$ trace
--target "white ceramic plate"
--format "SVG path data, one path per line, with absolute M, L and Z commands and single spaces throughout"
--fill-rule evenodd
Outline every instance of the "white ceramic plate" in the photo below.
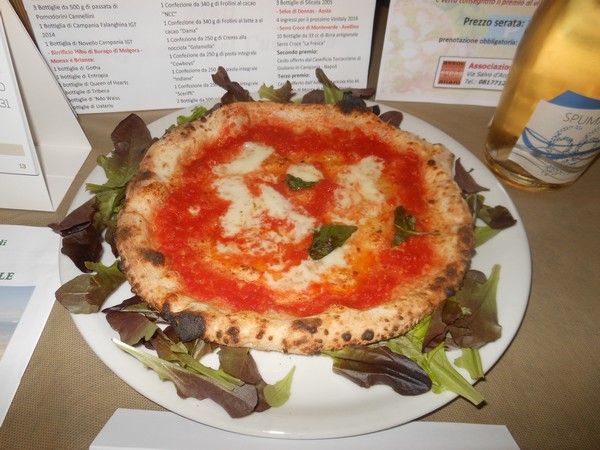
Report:
M 124 381 L 143 395 L 172 412 L 207 425 L 238 433 L 266 437 L 307 439 L 345 437 L 382 430 L 414 420 L 443 406 L 456 397 L 453 393 L 434 394 L 430 392 L 416 397 L 402 397 L 384 385 L 363 389 L 331 371 L 332 360 L 328 357 L 288 355 L 254 351 L 253 355 L 265 380 L 271 383 L 283 378 L 292 367 L 296 367 L 290 399 L 284 406 L 238 419 L 231 419 L 222 408 L 209 400 L 182 399 L 178 396 L 172 383 L 161 381 L 156 373 L 146 368 L 136 359 L 116 347 L 111 338 L 119 338 L 107 323 L 104 314 L 72 315 L 73 319 L 81 334 L 100 359 Z M 486 372 L 497 362 L 514 337 L 522 321 L 528 301 L 531 278 L 530 252 L 525 231 L 515 206 L 498 181 L 476 157 L 449 136 L 425 122 L 405 113 L 401 128 L 419 135 L 431 142 L 442 142 L 459 158 L 467 170 L 473 169 L 473 176 L 479 184 L 490 189 L 485 195 L 487 205 L 505 205 L 517 220 L 517 224 L 478 248 L 472 267 L 489 274 L 493 265 L 498 264 L 502 266 L 497 295 L 498 314 L 503 337 L 481 349 L 482 363 Z M 154 136 L 161 136 L 180 114 L 189 114 L 189 109 L 171 114 L 148 126 Z M 62 282 L 66 282 L 80 274 L 69 259 L 61 255 L 60 265 Z M 131 296 L 128 285 L 121 288 L 109 298 L 104 307 L 116 304 Z M 86 181 L 100 184 L 104 182 L 104 172 L 97 167 Z M 79 206 L 90 197 L 83 187 L 73 202 L 73 208 Z M 391 109 L 381 104 L 382 112 Z M 449 356 L 453 361 L 458 354 Z

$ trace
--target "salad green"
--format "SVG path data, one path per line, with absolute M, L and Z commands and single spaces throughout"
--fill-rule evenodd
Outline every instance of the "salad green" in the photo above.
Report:
M 325 353 L 332 358 L 332 370 L 363 387 L 384 383 L 403 395 L 416 395 L 432 389 L 435 393 L 447 390 L 457 393 L 477 405 L 485 400 L 449 360 L 447 350 L 462 349 L 462 354 L 453 364 L 467 371 L 473 380 L 484 377 L 478 348 L 501 337 L 501 329 L 496 316 L 496 296 L 500 267 L 495 265 L 488 279 L 483 273 L 472 270 L 468 272 L 461 290 L 451 297 L 439 308 L 403 336 L 369 346 L 356 346 Z M 135 296 L 103 311 L 110 326 L 120 334 L 114 343 L 156 372 L 161 379 L 172 381 L 180 397 L 210 398 L 224 408 L 231 417 L 239 417 L 283 405 L 290 396 L 294 368 L 282 379 L 271 385 L 264 382 L 249 349 L 219 346 L 198 340 L 182 343 L 168 324 L 141 299 Z M 154 139 L 141 119 L 133 114 L 123 120 L 111 134 L 114 151 L 97 159 L 108 180 L 103 185 L 89 184 L 85 187 L 92 195 L 91 199 L 71 213 L 61 222 L 49 226 L 62 236 L 62 250 L 83 273 L 61 286 L 56 293 L 57 300 L 73 314 L 98 313 L 108 297 L 125 282 L 113 240 L 117 214 L 121 208 L 127 185 Z M 455 178 L 476 221 L 475 234 L 478 246 L 492 238 L 501 230 L 514 225 L 515 220 L 504 206 L 487 206 L 482 192 L 488 189 L 478 185 L 457 159 L 455 166 Z M 309 92 L 300 99 L 303 103 L 338 102 L 344 108 L 365 108 L 379 115 L 379 107 L 368 107 L 363 100 L 373 94 L 373 89 L 342 90 L 327 78 L 322 70 L 317 69 L 316 74 L 324 89 Z M 210 111 L 202 107 L 195 108 L 190 115 L 176 118 L 179 125 L 211 113 L 222 105 L 236 101 L 254 101 L 249 93 L 238 83 L 232 81 L 222 67 L 212 76 L 214 82 L 227 91 Z M 357 228 L 351 225 L 326 225 L 316 230 L 310 255 L 317 260 L 341 245 Z M 408 237 L 417 233 L 414 229 L 416 219 L 400 207 L 393 223 L 398 230 L 393 245 L 399 245 Z M 293 101 L 292 85 L 288 82 L 279 88 L 263 85 L 259 92 L 260 97 L 282 102 Z M 110 266 L 102 264 L 103 242 L 108 243 L 117 260 Z M 402 120 L 401 112 L 383 113 L 380 118 L 399 127 Z M 218 350 L 219 367 L 215 369 L 202 363 L 203 357 Z M 142 347 L 154 350 L 157 356 L 146 352 Z M 291 180 L 287 183 L 291 186 L 299 180 Z

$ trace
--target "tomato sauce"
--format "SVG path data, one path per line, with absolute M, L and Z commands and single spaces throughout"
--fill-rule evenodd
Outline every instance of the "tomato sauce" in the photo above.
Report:
M 354 286 L 350 291 L 328 283 L 314 282 L 304 291 L 297 294 L 295 302 L 278 302 L 278 293 L 262 281 L 244 281 L 240 277 L 224 275 L 223 268 L 232 268 L 233 272 L 248 268 L 255 276 L 269 270 L 274 261 L 285 271 L 298 265 L 307 258 L 313 235 L 308 235 L 299 242 L 277 245 L 258 251 L 251 247 L 252 241 L 245 242 L 245 235 L 225 236 L 220 220 L 231 204 L 217 195 L 211 183 L 215 180 L 214 167 L 231 161 L 245 142 L 254 142 L 273 147 L 276 152 L 275 159 L 266 161 L 272 176 L 261 180 L 315 220 L 318 225 L 325 223 L 334 202 L 336 172 L 340 164 L 351 165 L 370 155 L 376 156 L 385 162 L 382 176 L 393 188 L 394 196 L 387 198 L 390 211 L 401 203 L 411 215 L 426 214 L 420 156 L 409 151 L 399 155 L 385 144 L 357 131 L 350 133 L 338 129 L 332 138 L 315 133 L 291 134 L 288 130 L 274 126 L 255 126 L 242 136 L 226 135 L 200 157 L 183 168 L 178 187 L 156 214 L 152 232 L 169 265 L 180 273 L 190 295 L 204 298 L 213 298 L 215 307 L 231 311 L 250 310 L 260 312 L 272 310 L 297 316 L 317 314 L 336 304 L 358 309 L 368 309 L 387 301 L 394 286 L 403 281 L 408 282 L 421 274 L 435 258 L 429 235 L 412 238 L 393 249 L 389 243 L 393 232 L 393 215 L 380 228 L 385 229 L 377 253 L 362 257 Z M 284 183 L 286 167 L 298 163 L 312 164 L 325 176 L 313 187 L 294 192 Z M 261 218 L 260 232 L 271 230 L 283 234 L 291 232 L 291 224 L 285 220 L 267 216 Z M 245 251 L 229 253 L 217 250 L 217 243 L 221 246 L 235 245 Z M 257 187 L 248 186 L 254 196 Z M 198 254 L 207 255 L 206 259 L 198 258 Z M 271 271 L 272 276 L 277 277 L 278 271 Z M 326 149 L 324 153 L 312 149 Z

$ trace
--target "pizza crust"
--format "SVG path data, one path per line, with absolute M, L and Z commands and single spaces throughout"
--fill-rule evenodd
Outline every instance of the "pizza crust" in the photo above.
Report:
M 460 287 L 473 253 L 473 227 L 471 215 L 453 178 L 453 155 L 442 144 L 430 144 L 414 135 L 382 122 L 372 113 L 364 111 L 342 112 L 336 105 L 304 105 L 251 102 L 227 105 L 206 117 L 178 127 L 153 145 L 142 163 L 136 176 L 128 185 L 126 202 L 118 218 L 116 240 L 123 270 L 134 292 L 146 301 L 171 323 L 180 338 L 185 341 L 198 338 L 224 345 L 249 347 L 254 349 L 304 354 L 311 354 L 327 349 L 338 349 L 348 345 L 366 344 L 388 339 L 404 334 Z M 400 153 L 409 148 L 418 154 L 427 204 L 430 209 L 428 225 L 440 233 L 435 239 L 437 260 L 436 265 L 415 280 L 395 286 L 388 300 L 373 308 L 361 309 L 333 305 L 318 314 L 298 317 L 279 311 L 231 311 L 185 293 L 183 279 L 158 249 L 152 234 L 153 213 L 166 201 L 177 184 L 182 167 L 211 143 L 228 135 L 244 133 L 255 123 L 286 123 L 294 133 L 331 133 L 333 123 L 337 134 L 357 128 L 389 144 Z

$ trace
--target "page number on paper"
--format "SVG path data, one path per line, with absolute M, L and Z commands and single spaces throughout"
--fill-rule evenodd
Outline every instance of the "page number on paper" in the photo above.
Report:
M 10 108 L 10 104 L 7 98 L 0 97 L 0 108 L 7 109 L 9 109 Z M 6 87 L 4 83 L 0 81 L 0 93 L 4 92 L 6 91 Z

